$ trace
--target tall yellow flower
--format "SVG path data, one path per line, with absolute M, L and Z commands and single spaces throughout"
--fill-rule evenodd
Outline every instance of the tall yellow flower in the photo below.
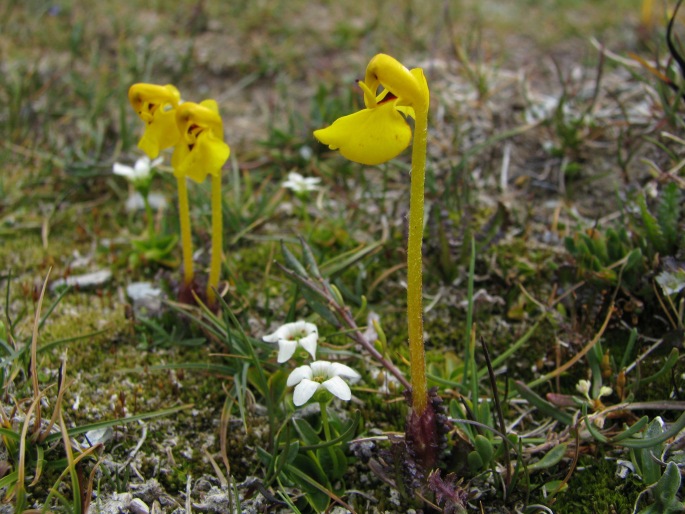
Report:
M 172 158 L 172 166 L 176 176 L 188 177 L 198 183 L 203 182 L 208 174 L 219 177 L 221 169 L 230 155 L 230 149 L 223 139 L 223 123 L 218 111 L 217 103 L 213 100 L 205 100 L 199 104 L 191 102 L 186 102 L 177 107 L 175 114 L 175 123 L 180 135 L 180 139 L 174 151 Z
M 397 156 L 408 147 L 412 139 L 412 132 L 406 118 L 410 117 L 415 118 L 415 108 L 427 110 L 429 101 L 429 93 L 427 83 L 422 70 L 418 68 L 410 71 L 392 57 L 380 53 L 372 59 L 367 67 L 365 79 L 357 83 L 364 93 L 365 109 L 338 119 L 329 127 L 314 131 L 314 137 L 334 150 L 339 150 L 344 157 L 355 162 L 368 165 L 377 165 L 388 161 Z M 379 86 L 384 88 L 377 94 Z
M 185 292 L 191 291 L 194 279 L 190 217 L 187 186 L 187 177 L 199 183 L 204 181 L 208 174 L 212 176 L 212 259 L 207 294 L 210 305 L 215 301 L 214 289 L 218 286 L 221 263 L 222 230 L 221 225 L 221 168 L 229 157 L 230 149 L 223 139 L 223 124 L 218 112 L 217 103 L 213 100 L 205 100 L 199 104 L 191 102 L 182 103 L 179 91 L 172 85 L 161 85 L 138 83 L 130 87 L 128 96 L 132 107 L 146 124 L 146 131 L 137 145 L 151 158 L 157 157 L 162 150 L 173 146 L 172 165 L 177 181 L 181 238 L 183 257 Z
M 146 124 L 146 131 L 137 145 L 152 159 L 156 158 L 162 150 L 176 145 L 180 136 L 176 122 L 175 111 L 181 100 L 180 92 L 172 85 L 159 85 L 143 83 L 138 83 L 130 87 L 128 95 L 130 103 L 139 116 Z
M 200 183 L 204 181 L 209 173 L 212 178 L 212 244 L 210 270 L 207 288 L 207 298 L 210 305 L 214 305 L 216 298 L 215 291 L 219 282 L 222 257 L 222 214 L 221 169 L 230 155 L 230 149 L 223 139 L 223 124 L 218 111 L 218 104 L 213 100 L 205 100 L 199 104 L 188 102 L 182 104 L 176 109 L 175 118 L 180 137 L 172 158 L 172 166 L 179 185 L 179 190 L 186 188 L 186 177 Z M 187 205 L 180 205 L 181 210 L 189 210 Z M 191 243 L 181 241 L 184 246 Z
M 411 390 L 412 413 L 407 422 L 406 440 L 427 470 L 436 463 L 438 450 L 437 419 L 435 410 L 429 402 L 426 377 L 423 328 L 422 285 L 422 251 L 425 171 L 427 140 L 427 120 L 429 104 L 429 90 L 422 69 L 410 70 L 389 55 L 377 54 L 367 65 L 364 81 L 358 83 L 364 93 L 365 110 L 337 119 L 330 127 L 314 131 L 315 137 L 332 149 L 339 149 L 342 155 L 351 160 L 368 165 L 380 164 L 395 157 L 408 147 L 412 139 L 412 131 L 405 117 L 414 118 L 410 198 L 409 231 L 407 253 L 407 316 L 411 371 Z

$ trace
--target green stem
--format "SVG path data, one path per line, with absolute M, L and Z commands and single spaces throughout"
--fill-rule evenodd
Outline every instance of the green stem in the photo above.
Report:
M 142 198 L 143 198 L 144 204 L 147 220 L 147 229 L 149 241 L 151 242 L 155 239 L 154 220 L 154 216 L 152 208 L 149 201 L 148 194 L 141 194 Z
M 222 257 L 222 205 L 221 182 L 221 174 L 212 175 L 212 190 L 211 195 L 212 217 L 212 230 L 211 259 L 208 285 L 207 288 L 207 298 L 210 306 L 216 302 L 216 295 L 215 291 L 218 287 L 220 276 Z
M 323 429 L 324 427 L 324 432 L 327 442 L 332 440 L 330 429 L 327 412 L 327 402 L 320 402 L 320 407 Z
M 475 261 L 475 239 L 471 237 L 470 245 L 471 247 L 467 286 L 467 302 L 466 329 L 464 337 L 464 371 L 462 379 L 462 383 L 466 386 L 469 379 L 469 374 L 470 364 L 473 357 L 471 353 L 471 349 L 473 325 L 473 309 L 474 305 L 473 301 L 474 287 Z
M 184 273 L 184 282 L 186 286 L 193 282 L 194 274 L 192 258 L 192 244 L 190 222 L 190 217 L 186 177 L 177 177 L 179 215 L 182 249 Z
M 424 214 L 424 190 L 427 142 L 427 121 L 428 111 L 427 106 L 414 106 L 415 112 L 415 124 L 412 157 L 408 245 L 407 252 L 407 300 L 408 332 L 410 352 L 412 396 L 412 408 L 419 417 L 426 409 L 428 402 L 423 327 L 422 284 L 422 249 Z

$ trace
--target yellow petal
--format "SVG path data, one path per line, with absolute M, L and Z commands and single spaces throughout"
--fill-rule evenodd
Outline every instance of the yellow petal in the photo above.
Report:
M 145 112 L 150 110 L 150 104 L 160 107 L 167 104 L 176 107 L 180 101 L 180 93 L 176 87 L 170 84 L 162 86 L 154 84 L 138 83 L 131 86 L 128 93 L 129 101 L 136 112 L 142 117 Z
M 426 107 L 427 108 L 429 104 L 430 95 L 428 85 L 423 70 L 420 68 L 415 68 L 410 70 L 410 72 L 414 77 L 418 85 L 421 92 L 421 95 L 424 99 Z
M 158 111 L 154 116 L 151 122 L 147 123 L 145 132 L 139 142 L 138 147 L 142 150 L 152 159 L 156 158 L 163 149 L 171 147 L 178 143 L 180 136 L 176 122 L 174 109 L 166 111 Z
M 153 84 L 139 83 L 131 86 L 128 94 L 130 103 L 139 116 L 146 124 L 146 130 L 138 145 L 151 159 L 158 156 L 160 151 L 176 144 L 179 138 L 179 133 L 175 121 L 174 110 L 180 101 L 180 92 L 172 85 L 161 86 Z
M 367 67 L 364 81 L 370 90 L 375 91 L 380 84 L 391 92 L 405 104 L 417 106 L 427 100 L 425 93 L 427 90 L 427 85 L 424 92 L 425 78 L 421 84 L 414 70 L 410 71 L 398 61 L 389 55 L 383 54 L 378 54 L 371 59 Z
M 190 133 L 196 128 L 208 129 L 212 131 L 216 137 L 223 138 L 223 123 L 218 111 L 218 104 L 213 100 L 205 100 L 199 104 L 191 102 L 186 102 L 180 105 L 176 110 L 176 121 L 179 131 L 187 138 Z
M 390 160 L 398 155 L 409 146 L 412 135 L 411 129 L 402 115 L 396 109 L 394 101 L 389 101 L 371 109 L 364 109 L 358 112 L 338 119 L 329 127 L 314 131 L 314 137 L 334 150 L 339 149 L 342 155 L 352 161 L 368 165 L 376 165 Z
M 177 146 L 172 157 L 172 164 L 175 176 L 185 176 L 199 183 L 203 182 L 206 178 L 207 174 L 218 175 L 221 173 L 221 169 L 227 160 L 230 154 L 230 148 L 223 140 L 218 138 L 210 131 L 207 130 L 202 132 L 198 135 L 194 144 L 190 145 L 182 143 Z

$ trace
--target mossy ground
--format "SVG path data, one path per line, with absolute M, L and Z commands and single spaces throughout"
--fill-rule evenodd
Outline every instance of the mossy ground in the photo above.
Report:
M 289 1 L 227 2 L 201 1 L 90 3 L 75 0 L 52 4 L 10 1 L 0 11 L 0 287 L 3 325 L 13 324 L 16 348 L 29 344 L 42 281 L 109 268 L 114 277 L 93 289 L 68 291 L 40 329 L 39 345 L 85 335 L 39 354 L 40 387 L 55 386 L 63 360 L 70 383 L 62 407 L 69 427 L 188 404 L 194 405 L 172 416 L 151 421 L 138 452 L 125 469 L 106 463 L 98 477 L 99 504 L 154 477 L 168 496 L 163 511 L 185 507 L 188 482 L 192 501 L 206 509 L 210 486 L 222 483 L 208 456 L 220 463 L 219 436 L 222 408 L 232 393 L 234 375 L 181 368 L 188 363 L 235 366 L 226 343 L 171 310 L 154 320 L 160 331 L 137 323 L 124 289 L 131 282 L 148 279 L 173 296 L 180 270 L 149 262 L 131 267 L 128 241 L 145 231 L 144 214 L 123 209 L 129 188 L 110 173 L 113 161 L 133 162 L 142 128 L 127 104 L 126 91 L 133 82 L 175 83 L 189 99 L 217 98 L 233 154 L 225 172 L 225 270 L 228 302 L 248 335 L 258 339 L 292 313 L 318 321 L 326 348 L 337 351 L 350 341 L 314 315 L 274 264 L 283 239 L 293 250 L 302 234 L 324 266 L 343 253 L 381 242 L 374 250 L 340 270 L 333 277 L 354 311 L 365 295 L 369 309 L 379 315 L 388 340 L 388 353 L 406 372 L 404 270 L 408 184 L 408 157 L 371 170 L 344 161 L 313 140 L 311 131 L 361 106 L 355 84 L 370 57 L 381 51 L 426 71 L 432 94 L 425 252 L 425 323 L 429 370 L 445 401 L 460 398 L 453 383 L 463 365 L 468 295 L 466 286 L 471 236 L 476 243 L 474 322 L 494 357 L 508 349 L 545 315 L 527 343 L 498 370 L 498 388 L 513 401 L 504 408 L 508 423 L 519 417 L 519 433 L 532 432 L 531 440 L 557 436 L 561 428 L 542 429 L 545 416 L 524 412 L 508 384 L 517 379 L 528 383 L 572 358 L 599 330 L 615 285 L 593 281 L 564 249 L 563 237 L 611 225 L 626 208 L 623 200 L 650 181 L 646 159 L 665 170 L 677 163 L 684 149 L 658 134 L 682 130 L 659 98 L 672 99 L 646 70 L 601 57 L 588 38 L 593 37 L 622 57 L 633 51 L 650 61 L 664 48 L 661 12 L 657 8 L 654 26 L 640 26 L 638 0 L 623 1 L 620 17 L 611 3 L 566 0 L 507 3 L 491 1 L 358 3 Z M 599 456 L 610 449 L 584 439 L 577 450 L 587 453 L 554 503 L 544 495 L 541 484 L 566 477 L 573 451 L 554 467 L 531 476 L 532 486 L 504 503 L 499 484 L 461 468 L 474 507 L 491 512 L 515 511 L 525 503 L 548 504 L 557 512 L 629 512 L 644 487 L 636 478 L 616 479 L 612 461 Z M 245 425 L 232 401 L 227 452 L 233 477 L 238 483 L 265 472 L 255 448 L 267 446 L 267 418 L 257 394 L 248 397 Z M 642 335 L 630 359 L 671 330 L 657 302 L 635 316 L 615 317 L 602 342 L 614 360 L 604 383 L 615 388 L 628 331 L 622 320 Z M 354 401 L 363 414 L 359 437 L 403 430 L 406 408 L 398 391 L 379 395 L 367 369 Z M 360 457 L 352 464 L 344 482 L 358 511 L 406 512 L 406 506 Z M 194 235 L 200 275 L 208 261 L 210 211 L 206 184 L 190 187 Z M 106 451 L 107 461 L 123 463 L 144 435 L 142 423 L 118 425 Z M 664 401 L 683 393 L 680 363 L 673 372 L 636 391 L 638 401 Z M 169 206 L 157 214 L 157 230 L 169 234 L 177 232 L 174 181 L 166 174 L 156 178 L 152 189 L 165 195 Z M 32 395 L 26 358 L 13 381 L 4 374 L 3 414 Z M 302 200 L 279 187 L 289 170 L 322 178 L 322 191 Z M 584 358 L 565 374 L 536 392 L 576 395 L 575 385 L 591 368 Z M 669 351 L 658 351 L 639 365 L 643 377 L 659 371 Z M 51 471 L 30 493 L 30 502 L 40 505 L 56 477 Z M 623 307 L 636 299 L 631 291 L 617 290 Z M 265 353 L 267 372 L 276 371 L 275 358 Z M 48 289 L 42 312 L 58 297 Z M 50 459 L 61 460 L 63 450 L 52 448 Z M 255 485 L 244 494 L 256 498 L 262 493 Z M 481 394 L 490 398 L 490 385 L 483 380 Z M 671 422 L 675 415 L 665 409 L 658 413 Z M 365 356 L 350 359 L 363 369 Z

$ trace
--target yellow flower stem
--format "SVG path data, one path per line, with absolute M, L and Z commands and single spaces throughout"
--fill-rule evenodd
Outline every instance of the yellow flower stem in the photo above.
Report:
M 211 196 L 212 218 L 212 236 L 211 259 L 208 286 L 207 287 L 207 297 L 209 305 L 214 305 L 216 298 L 215 289 L 218 289 L 222 259 L 222 205 L 221 182 L 221 173 L 212 175 L 212 189 Z
M 407 254 L 407 301 L 408 331 L 411 369 L 410 373 L 412 389 L 412 408 L 417 415 L 422 415 L 426 408 L 428 401 L 423 329 L 422 284 L 422 247 L 424 216 L 424 190 L 427 142 L 427 121 L 428 111 L 427 106 L 415 106 L 415 125 L 412 157 L 408 245 Z
M 193 281 L 194 275 L 192 258 L 193 257 L 190 222 L 190 216 L 187 186 L 187 178 L 182 176 L 177 178 L 179 214 L 184 274 L 184 285 L 189 286 Z

